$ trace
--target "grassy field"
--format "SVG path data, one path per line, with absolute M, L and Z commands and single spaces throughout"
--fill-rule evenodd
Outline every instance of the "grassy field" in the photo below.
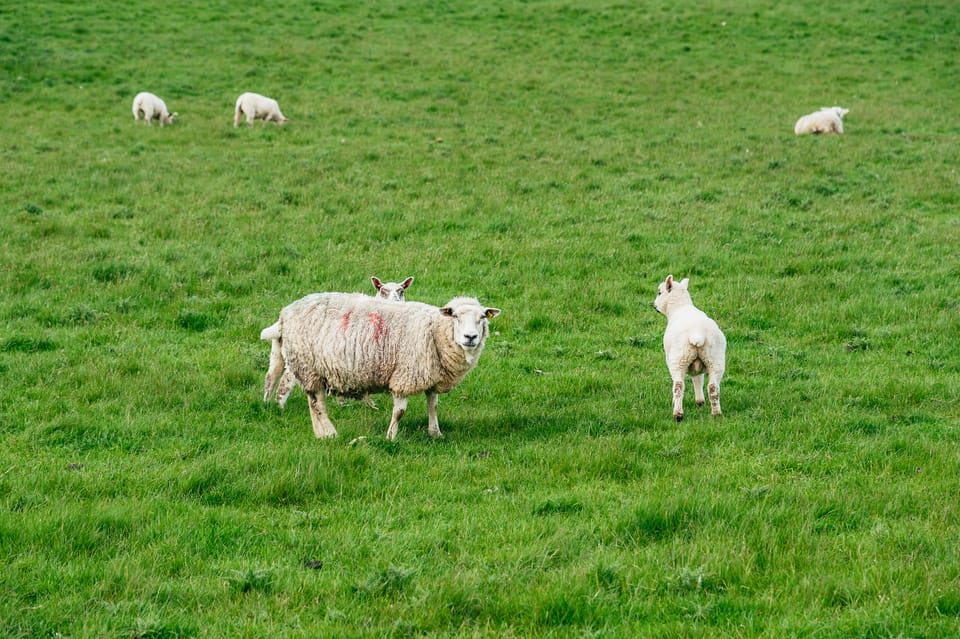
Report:
M 561 1 L 173 3 L 38 2 L 0 7 L 0 632 L 5 637 L 603 637 L 932 638 L 960 636 L 960 119 L 960 8 L 953 2 Z M 439 305 L 462 293 L 502 309 L 477 370 L 440 402 L 441 441 L 427 437 L 424 399 L 413 397 L 396 442 L 386 441 L 389 397 L 331 407 L 339 439 L 315 441 L 303 392 L 295 391 L 284 411 L 259 399 L 270 348 L 257 337 L 286 303 L 319 290 L 372 291 L 368 277 L 416 277 L 407 298 Z M 729 339 L 722 419 L 694 407 L 689 387 L 683 424 L 674 423 L 661 342 L 665 320 L 651 308 L 659 281 L 689 276 L 694 301 L 718 321 Z M 274 96 L 291 123 L 233 129 L 233 102 L 243 90 Z M 798 116 L 835 103 L 850 109 L 844 137 L 795 137 Z M 141 90 L 156 92 L 180 118 L 171 128 L 135 126 L 130 101 Z

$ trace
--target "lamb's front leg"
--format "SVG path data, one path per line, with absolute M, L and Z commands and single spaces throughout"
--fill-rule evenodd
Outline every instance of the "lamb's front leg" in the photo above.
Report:
M 433 437 L 441 437 L 442 435 L 438 424 L 437 409 L 439 393 L 434 392 L 426 392 L 428 415 L 428 434 Z
M 289 368 L 285 368 L 277 388 L 277 403 L 281 408 L 285 407 L 288 398 L 293 389 L 297 384 L 296 378 Z
M 392 441 L 396 439 L 398 431 L 398 425 L 405 413 L 407 405 L 408 398 L 395 395 L 393 397 L 394 403 L 391 420 L 386 436 L 388 440 Z

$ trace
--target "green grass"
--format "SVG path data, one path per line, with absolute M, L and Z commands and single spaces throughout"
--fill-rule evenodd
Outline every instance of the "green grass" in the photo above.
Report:
M 952 2 L 741 3 L 737 2 L 297 2 L 142 5 L 100 1 L 0 7 L 0 561 L 0 626 L 8 637 L 953 637 L 960 634 L 959 458 L 960 124 L 957 120 L 960 11 Z M 269 348 L 257 337 L 284 305 L 312 291 L 368 290 L 371 276 L 417 278 L 407 298 L 439 305 L 463 293 L 502 309 L 478 369 L 440 402 L 441 441 L 427 437 L 425 401 L 413 398 L 396 442 L 386 441 L 389 398 L 374 411 L 355 401 L 331 408 L 339 439 L 315 441 L 304 396 L 295 390 L 285 411 L 260 401 Z M 665 321 L 651 309 L 657 285 L 669 273 L 690 278 L 693 300 L 721 324 L 729 343 L 721 420 L 687 400 L 685 422 L 674 424 L 661 340 Z M 232 128 L 233 101 L 244 90 L 277 97 L 290 125 Z M 834 103 L 850 109 L 843 137 L 794 137 L 796 117 Z M 171 128 L 135 126 L 129 104 L 141 89 L 156 92 L 181 116 Z

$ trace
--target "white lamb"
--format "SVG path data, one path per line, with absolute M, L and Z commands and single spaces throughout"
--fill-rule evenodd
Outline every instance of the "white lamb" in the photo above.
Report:
M 289 120 L 281 112 L 277 101 L 259 94 L 247 92 L 240 95 L 237 100 L 235 106 L 234 128 L 238 127 L 241 119 L 241 115 L 245 116 L 247 126 L 252 126 L 254 119 L 261 119 L 265 122 L 273 121 L 280 126 Z
M 405 290 L 413 283 L 414 277 L 408 277 L 400 283 L 392 282 L 383 282 L 373 275 L 371 280 L 377 292 L 376 297 L 390 301 L 404 302 L 405 298 Z M 285 367 L 277 388 L 277 402 L 283 409 L 291 392 L 299 384 L 289 368 Z M 376 408 L 376 404 L 367 394 L 363 399 L 364 403 L 372 408 Z M 265 394 L 264 401 L 268 401 L 269 397 Z
M 169 113 L 163 100 L 154 94 L 147 92 L 140 92 L 135 97 L 132 104 L 132 111 L 136 122 L 139 122 L 140 116 L 142 114 L 147 125 L 152 125 L 152 120 L 158 119 L 161 127 L 167 124 L 172 124 L 178 113 Z
M 843 134 L 843 125 L 842 118 L 850 111 L 841 107 L 836 106 L 834 107 L 823 107 L 819 111 L 803 116 L 796 122 L 794 131 L 796 135 L 807 134 Z
M 695 399 L 698 406 L 704 405 L 704 370 L 709 376 L 708 390 L 712 415 L 721 416 L 720 397 L 720 384 L 725 368 L 726 339 L 715 321 L 711 319 L 702 311 L 694 306 L 688 290 L 689 278 L 676 283 L 671 274 L 658 286 L 658 294 L 654 302 L 654 308 L 668 318 L 663 340 L 666 362 L 673 381 L 673 416 L 679 423 L 683 418 L 683 399 L 686 375 L 690 375 L 694 381 Z
M 334 437 L 337 433 L 328 416 L 325 400 L 327 392 L 339 395 L 357 395 L 376 392 L 390 392 L 394 400 L 391 421 L 385 437 L 394 441 L 410 395 L 426 393 L 428 413 L 428 433 L 436 438 L 441 435 L 437 417 L 438 394 L 451 391 L 477 364 L 489 332 L 489 320 L 500 314 L 500 309 L 481 306 L 475 298 L 456 297 L 442 308 L 416 302 L 398 304 L 360 294 L 320 293 L 303 298 L 282 309 L 278 322 L 263 331 L 260 338 L 272 341 L 271 363 L 265 379 L 265 397 L 269 397 L 286 364 L 307 392 L 314 434 L 318 438 Z

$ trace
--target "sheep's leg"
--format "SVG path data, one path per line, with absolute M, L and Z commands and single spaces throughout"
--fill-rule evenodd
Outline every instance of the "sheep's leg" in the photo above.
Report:
M 281 348 L 281 344 L 279 340 L 275 339 L 271 341 L 271 350 L 269 367 L 265 377 L 263 401 L 268 401 L 272 394 L 278 380 L 284 372 L 285 364 Z
M 369 394 L 365 394 L 362 400 L 365 405 L 373 409 L 377 409 L 378 407 L 376 403 Z
M 307 394 L 313 429 L 316 438 L 328 438 L 337 436 L 337 432 L 328 416 L 325 403 L 323 391 L 317 392 L 308 391 Z
M 714 367 L 708 370 L 709 377 L 709 381 L 707 389 L 711 407 L 711 414 L 714 416 L 719 416 L 722 414 L 720 404 L 720 382 L 723 375 L 723 368 Z
M 715 382 L 712 378 L 708 386 L 708 390 L 711 408 L 711 414 L 714 416 L 718 416 L 722 415 L 719 396 L 720 394 L 720 389 L 719 382 Z
M 392 441 L 396 439 L 398 432 L 398 425 L 405 413 L 407 405 L 408 398 L 395 395 L 393 397 L 394 403 L 391 420 L 386 436 L 388 440 Z
M 293 389 L 298 383 L 295 377 L 289 368 L 285 368 L 277 389 L 277 402 L 281 408 L 285 407 L 288 398 Z
M 705 399 L 703 387 L 704 387 L 704 375 L 702 374 L 692 376 L 693 386 L 694 386 L 695 400 L 697 406 L 702 407 L 705 403 Z
M 438 425 L 437 409 L 439 394 L 435 392 L 426 392 L 428 415 L 428 434 L 434 438 L 443 436 Z
M 683 396 L 685 388 L 685 382 L 682 374 L 678 377 L 674 376 L 673 383 L 673 414 L 674 418 L 677 422 L 681 422 L 683 419 Z

